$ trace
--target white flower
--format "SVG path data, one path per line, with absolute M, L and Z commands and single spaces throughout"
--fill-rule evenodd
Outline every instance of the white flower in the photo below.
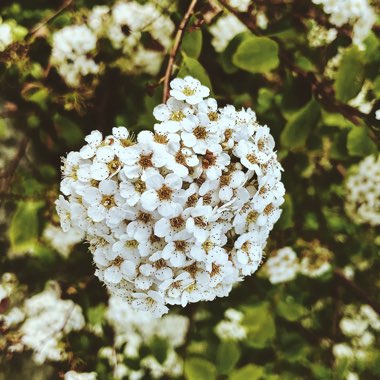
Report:
M 293 280 L 296 276 L 298 271 L 298 261 L 296 253 L 289 247 L 285 247 L 277 251 L 276 255 L 270 257 L 265 264 L 265 268 L 267 273 L 269 277 L 269 281 L 274 284 L 285 282 Z
M 97 379 L 97 375 L 96 372 L 89 372 L 85 373 L 85 372 L 80 373 L 72 370 L 70 371 L 65 373 L 64 378 L 64 380 L 95 380 Z
M 260 126 L 253 111 L 249 109 L 236 110 L 232 105 L 219 109 L 214 98 L 203 99 L 210 92 L 193 77 L 172 81 L 172 96 L 166 104 L 155 108 L 154 115 L 160 123 L 154 124 L 154 132 L 142 131 L 133 139 L 126 127 L 113 128 L 111 135 L 103 137 L 99 131 L 94 131 L 85 138 L 87 144 L 78 152 L 71 152 L 64 161 L 61 188 L 63 195 L 56 202 L 63 229 L 82 232 L 89 244 L 96 268 L 95 275 L 104 282 L 111 293 L 120 297 L 133 307 L 160 316 L 168 311 L 167 304 L 186 306 L 188 302 L 208 301 L 227 296 L 235 283 L 256 271 L 260 263 L 268 235 L 281 212 L 279 208 L 284 200 L 285 189 L 281 181 L 281 167 L 274 150 L 274 141 L 267 126 Z M 112 16 L 120 25 L 128 25 L 132 31 L 147 17 L 146 8 L 130 2 L 118 5 L 119 15 L 113 7 Z M 111 16 L 101 11 L 97 22 L 102 22 Z M 125 348 L 136 355 L 136 343 Z M 121 38 L 118 42 L 125 48 Z
M 10 25 L 5 23 L 1 23 L 2 21 L 0 18 L 0 52 L 4 51 L 9 45 L 13 43 L 12 29 Z
M 193 105 L 201 102 L 203 98 L 208 97 L 210 93 L 210 91 L 207 87 L 202 85 L 200 81 L 189 76 L 187 76 L 183 79 L 177 78 L 171 81 L 170 86 L 171 87 L 170 94 L 173 97 L 178 100 L 185 100 L 188 104 Z

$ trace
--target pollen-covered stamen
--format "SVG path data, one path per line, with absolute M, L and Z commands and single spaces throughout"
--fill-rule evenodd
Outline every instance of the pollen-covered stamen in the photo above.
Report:
M 256 155 L 252 154 L 248 154 L 246 157 L 248 161 L 252 164 L 258 164 L 258 163 Z
M 264 208 L 264 214 L 269 215 L 276 209 L 274 208 L 273 204 L 270 204 L 268 205 Z
M 198 267 L 197 267 L 196 263 L 194 263 L 184 268 L 183 269 L 187 271 L 193 279 L 194 278 L 195 278 L 198 271 Z
M 112 265 L 116 266 L 120 266 L 124 261 L 124 259 L 122 257 L 118 256 L 112 261 Z
M 199 140 L 205 140 L 208 134 L 206 128 L 202 126 L 199 126 L 195 128 L 193 132 L 194 136 Z
M 212 263 L 212 269 L 210 274 L 211 276 L 212 277 L 219 274 L 220 272 L 220 266 L 215 264 L 216 263 Z
M 255 211 L 250 211 L 247 216 L 246 219 L 248 223 L 255 223 L 257 220 L 259 216 L 259 213 Z
M 135 240 L 127 240 L 124 244 L 125 247 L 130 249 L 134 249 L 138 247 L 138 242 Z
M 204 156 L 202 161 L 202 165 L 203 169 L 207 169 L 214 165 L 216 163 L 216 159 L 217 159 L 213 152 L 206 150 L 206 152 Z
M 108 163 L 107 166 L 111 174 L 116 172 L 120 169 L 121 165 L 121 163 L 119 159 L 115 158 L 115 159 Z
M 249 248 L 250 248 L 249 244 L 251 244 L 247 241 L 242 245 L 241 250 L 247 253 L 249 252 Z
M 188 197 L 186 204 L 187 207 L 194 207 L 196 204 L 199 198 L 200 197 L 196 194 L 192 194 L 192 195 Z
M 134 145 L 136 144 L 135 141 L 134 142 L 132 138 L 127 138 L 123 139 L 120 139 L 121 144 L 125 147 L 129 147 Z
M 182 252 L 183 252 L 187 249 L 188 245 L 188 243 L 184 241 L 180 240 L 178 241 L 174 241 L 174 245 L 176 250 Z
M 160 134 L 156 133 L 154 136 L 154 140 L 156 143 L 163 144 L 167 144 L 169 140 L 168 139 L 166 135 L 162 134 Z
M 182 90 L 182 91 L 185 96 L 191 96 L 195 94 L 195 90 L 187 86 Z
M 157 190 L 157 194 L 159 199 L 162 200 L 170 200 L 172 196 L 173 192 L 173 191 L 171 188 L 164 184 L 161 188 Z
M 178 216 L 178 217 L 173 218 L 169 220 L 170 224 L 172 228 L 178 229 L 185 226 L 185 221 L 182 216 Z
M 146 224 L 150 222 L 151 222 L 152 218 L 152 215 L 148 213 L 140 212 L 137 217 L 137 220 L 139 220 Z
M 112 208 L 111 207 L 115 206 L 115 201 L 113 197 L 111 196 L 103 196 L 102 201 L 101 199 L 101 203 L 104 207 L 108 208 Z
M 146 169 L 154 166 L 152 162 L 152 159 L 153 153 L 152 153 L 145 155 L 141 155 L 139 160 L 139 164 L 142 168 Z
M 178 121 L 176 122 L 182 121 L 185 117 L 185 116 L 182 111 L 175 111 L 171 114 L 170 119 L 172 121 Z
M 181 151 L 180 149 L 176 154 L 175 156 L 175 160 L 178 164 L 186 166 L 187 162 L 186 161 L 186 157 Z
M 92 179 L 90 182 L 90 183 L 92 187 L 98 187 L 98 185 L 100 181 L 99 181 Z
M 163 259 L 159 259 L 161 260 L 157 260 L 154 264 L 155 268 L 157 269 L 161 269 L 167 266 L 166 261 Z
M 194 220 L 196 226 L 204 228 L 207 227 L 208 223 L 205 221 L 203 217 L 197 216 L 199 217 L 195 217 Z
M 222 187 L 224 186 L 228 186 L 230 184 L 232 177 L 231 175 L 227 174 L 226 175 L 222 175 L 220 179 L 220 186 Z
M 208 117 L 210 121 L 215 121 L 219 119 L 218 113 L 216 112 L 210 112 L 209 114 L 208 112 Z
M 209 192 L 207 193 L 202 197 L 203 199 L 203 203 L 204 205 L 208 205 L 211 204 L 212 200 L 212 194 L 213 193 Z
M 264 149 L 265 145 L 265 141 L 262 137 L 261 140 L 260 138 L 257 144 L 259 150 L 262 151 Z
M 141 180 L 138 180 L 133 184 L 135 189 L 137 192 L 142 193 L 146 190 L 146 186 L 145 182 Z
M 202 247 L 205 251 L 207 254 L 214 246 L 214 245 L 211 241 L 207 240 L 202 244 Z

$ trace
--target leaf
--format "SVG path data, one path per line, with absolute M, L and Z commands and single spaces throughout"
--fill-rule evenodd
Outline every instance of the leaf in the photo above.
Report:
M 168 341 L 158 336 L 154 336 L 150 343 L 150 347 L 154 357 L 156 358 L 159 363 L 163 364 L 165 361 L 167 357 L 169 346 Z
M 269 346 L 274 338 L 276 334 L 276 329 L 274 319 L 268 303 L 264 302 L 260 304 L 246 308 L 245 312 L 245 316 L 243 321 L 243 325 L 247 331 L 247 344 L 252 347 L 257 348 L 263 348 Z
M 334 85 L 337 99 L 346 102 L 351 99 L 355 97 L 360 91 L 363 84 L 364 78 L 364 61 L 362 52 L 358 50 L 358 48 L 354 46 L 347 50 L 344 54 L 341 61 L 338 71 L 336 75 L 336 79 Z
M 282 230 L 285 230 L 294 226 L 294 220 L 293 222 L 294 215 L 293 202 L 290 194 L 286 194 L 285 197 L 285 202 L 282 207 L 282 212 L 281 216 L 279 220 L 276 224 L 276 228 L 278 228 Z
M 289 296 L 284 299 L 286 300 L 281 300 L 277 305 L 277 309 L 278 315 L 287 320 L 293 322 L 298 320 L 306 314 L 306 310 L 302 305 L 297 303 L 294 299 L 293 297 Z
M 200 358 L 196 358 L 194 357 L 187 360 L 184 365 L 184 372 L 186 380 L 211 380 L 216 379 L 216 374 L 217 372 L 215 366 L 207 360 Z
M 236 66 L 251 73 L 265 73 L 274 69 L 279 65 L 278 46 L 276 42 L 267 37 L 252 37 L 243 40 L 234 54 L 232 60 Z
M 234 64 L 232 60 L 232 58 L 238 47 L 243 40 L 251 37 L 252 36 L 252 32 L 242 32 L 235 36 L 229 43 L 226 48 L 222 53 L 220 56 L 220 62 L 225 72 L 229 74 L 236 72 L 238 69 Z
M 371 139 L 368 134 L 366 127 L 355 127 L 348 133 L 347 140 L 347 149 L 350 156 L 356 156 L 363 157 L 377 152 L 377 148 L 375 143 Z
M 199 28 L 194 31 L 188 31 L 185 35 L 182 41 L 181 46 L 181 50 L 189 57 L 196 59 L 198 58 L 200 54 L 202 49 L 203 39 L 202 30 Z
M 46 111 L 48 108 L 48 104 L 47 104 L 49 97 L 49 93 L 48 89 L 44 88 L 31 88 L 33 89 L 27 91 L 24 95 L 25 99 L 36 104 L 42 109 Z
M 264 374 L 264 368 L 253 364 L 249 364 L 233 372 L 231 376 L 230 375 L 229 380 L 257 380 L 261 378 Z
M 80 143 L 84 139 L 84 135 L 80 127 L 75 123 L 71 120 L 65 117 L 58 114 L 55 114 L 53 118 L 54 123 L 59 127 L 61 137 L 64 139 L 68 146 L 74 146 Z
M 34 252 L 36 246 L 39 233 L 39 227 L 38 210 L 45 204 L 41 201 L 19 201 L 16 211 L 12 217 L 8 233 L 11 246 L 11 250 L 13 254 L 19 254 L 27 252 Z
M 301 148 L 305 145 L 306 141 L 312 127 L 316 126 L 320 116 L 320 107 L 318 102 L 313 99 L 308 103 L 301 109 L 292 115 L 286 124 L 284 129 L 281 134 L 280 140 L 283 145 L 290 150 Z
M 180 69 L 177 76 L 183 78 L 188 75 L 192 76 L 197 79 L 204 85 L 208 87 L 212 92 L 212 87 L 211 82 L 205 69 L 204 68 L 196 59 L 189 57 L 185 54 L 183 54 L 183 61 Z
M 216 357 L 216 362 L 219 375 L 220 374 L 227 374 L 231 372 L 235 367 L 239 359 L 241 354 L 240 349 L 237 343 L 232 341 L 222 341 L 218 347 Z

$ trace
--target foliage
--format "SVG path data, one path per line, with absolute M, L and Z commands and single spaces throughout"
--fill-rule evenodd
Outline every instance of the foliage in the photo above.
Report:
M 120 334 L 107 316 L 109 297 L 95 276 L 87 246 L 79 243 L 81 236 L 68 236 L 61 233 L 54 207 L 60 179 L 60 157 L 83 146 L 83 137 L 96 128 L 108 136 L 113 126 L 124 125 L 136 134 L 143 129 L 153 130 L 153 109 L 162 99 L 164 78 L 176 32 L 170 33 L 171 39 L 167 46 L 155 38 L 153 31 L 142 31 L 134 50 L 144 45 L 143 62 L 131 64 L 130 57 L 138 54 L 116 47 L 104 36 L 97 38 L 96 48 L 86 53 L 99 67 L 99 72 L 81 76 L 79 86 L 70 86 L 51 59 L 54 33 L 70 25 L 84 23 L 94 5 L 93 1 L 27 1 L 2 1 L 0 31 L 0 187 L 1 273 L 15 273 L 18 280 L 3 278 L 0 289 L 0 379 L 57 379 L 70 370 L 81 372 L 97 372 L 98 379 L 130 378 L 140 370 L 145 377 L 177 377 L 167 369 L 178 365 L 184 379 L 377 379 L 380 374 L 380 350 L 375 317 L 366 315 L 360 308 L 369 303 L 376 312 L 380 313 L 379 282 L 379 226 L 355 221 L 345 213 L 346 180 L 363 158 L 372 154 L 377 155 L 380 138 L 380 65 L 379 18 L 360 44 L 353 40 L 353 25 L 347 24 L 337 26 L 323 8 L 312 1 L 198 1 L 175 57 L 173 77 L 191 75 L 209 87 L 220 105 L 230 104 L 255 110 L 259 123 L 268 125 L 275 139 L 287 193 L 282 215 L 271 234 L 265 262 L 282 248 L 289 247 L 295 252 L 298 265 L 294 280 L 272 285 L 266 264 L 253 276 L 242 281 L 228 297 L 171 310 L 170 314 L 179 314 L 189 319 L 189 330 L 183 344 L 172 346 L 169 338 L 160 336 L 158 329 L 146 341 L 134 330 L 133 339 L 141 339 L 136 356 L 125 354 L 128 342 L 116 347 L 114 338 Z M 59 284 L 62 299 L 71 299 L 82 308 L 87 327 L 67 334 L 59 343 L 67 353 L 63 360 L 36 364 L 30 349 L 9 351 L 20 339 L 20 322 L 12 330 L 1 317 L 43 290 L 50 279 Z M 153 1 L 177 29 L 191 1 L 158 1 Z M 336 29 L 336 37 L 329 41 L 311 41 L 312 19 L 318 25 L 319 38 L 329 29 Z M 233 15 L 239 25 L 226 26 L 225 33 L 212 34 L 212 26 L 227 15 Z M 355 326 L 365 326 L 361 335 L 369 338 L 364 342 L 350 330 L 343 328 L 348 319 Z M 1 25 L 9 24 L 12 42 L 3 46 Z M 141 69 L 151 60 L 158 60 L 158 72 Z M 224 314 L 229 308 L 240 312 L 243 316 L 234 320 Z M 217 37 L 226 39 L 223 51 L 214 50 Z M 372 209 L 380 213 L 379 198 L 375 197 Z M 112 7 L 115 2 L 108 0 L 94 3 Z M 128 369 L 128 374 L 116 373 L 117 366 Z M 372 1 L 373 12 L 379 11 L 379 5 Z M 236 27 L 237 34 L 224 36 Z M 114 349 L 118 350 L 116 361 L 112 359 Z M 125 39 L 131 33 L 124 27 Z

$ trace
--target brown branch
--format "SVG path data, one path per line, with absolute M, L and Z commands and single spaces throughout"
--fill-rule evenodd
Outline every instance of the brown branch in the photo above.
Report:
M 29 32 L 26 37 L 26 39 L 33 37 L 39 30 L 55 18 L 63 11 L 67 8 L 72 4 L 74 0 L 64 0 L 62 4 L 52 15 L 48 16 L 32 28 Z
M 315 98 L 323 105 L 326 110 L 333 112 L 339 112 L 347 119 L 357 126 L 362 126 L 361 120 L 368 116 L 357 109 L 336 99 L 334 90 L 327 82 L 326 78 L 321 78 L 312 72 L 305 71 L 293 63 L 293 59 L 286 50 L 281 40 L 278 38 L 271 36 L 267 36 L 277 42 L 279 49 L 280 60 L 284 63 L 285 67 L 309 83 L 312 92 Z M 254 17 L 248 13 L 240 12 L 229 4 L 227 0 L 219 0 L 220 3 L 252 32 L 257 35 L 262 35 L 261 30 L 257 27 Z M 380 143 L 379 137 L 373 132 L 371 128 L 368 128 L 370 137 L 378 144 Z
M 165 103 L 169 96 L 169 84 L 172 73 L 175 60 L 178 51 L 182 41 L 185 30 L 190 18 L 193 13 L 197 0 L 192 0 L 181 22 L 178 27 L 172 48 L 170 52 L 169 59 L 164 78 L 163 101 Z
M 6 169 L 0 174 L 0 194 L 5 196 L 8 192 L 10 186 L 14 175 L 18 167 L 21 160 L 25 156 L 27 146 L 29 142 L 29 137 L 24 136 L 20 143 L 18 150 Z M 0 205 L 3 198 L 0 196 Z
M 348 289 L 360 299 L 364 302 L 369 305 L 380 315 L 380 304 L 376 301 L 371 298 L 366 292 L 352 281 L 345 276 L 343 272 L 339 269 L 335 269 L 334 272 L 336 278 L 344 287 Z

